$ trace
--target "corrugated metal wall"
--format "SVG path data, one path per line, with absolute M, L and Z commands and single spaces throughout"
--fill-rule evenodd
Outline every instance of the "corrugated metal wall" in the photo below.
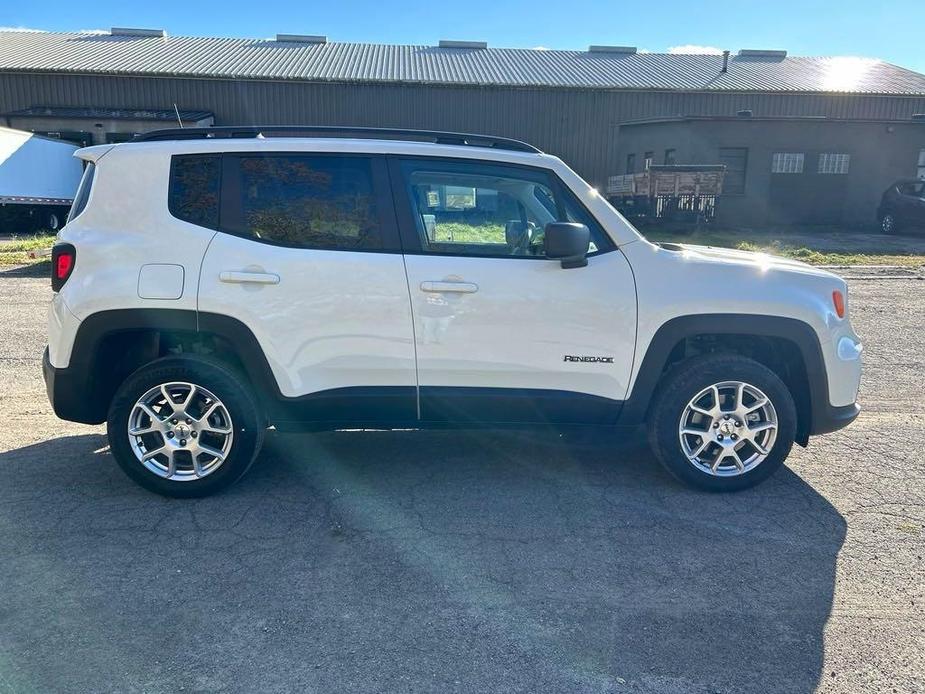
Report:
M 522 139 L 560 157 L 595 185 L 602 186 L 608 175 L 616 171 L 616 139 L 620 122 L 653 117 L 684 115 L 730 115 L 741 109 L 751 109 L 756 116 L 819 116 L 866 119 L 907 119 L 914 113 L 925 112 L 925 97 L 886 97 L 833 94 L 739 93 L 705 93 L 451 87 L 426 85 L 338 84 L 150 78 L 113 76 L 45 75 L 0 73 L 0 112 L 36 106 L 135 108 L 166 108 L 176 103 L 182 109 L 208 109 L 216 115 L 216 124 L 310 124 L 429 128 L 488 133 Z

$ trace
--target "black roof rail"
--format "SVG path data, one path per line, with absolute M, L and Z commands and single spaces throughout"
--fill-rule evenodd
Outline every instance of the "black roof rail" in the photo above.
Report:
M 272 137 L 315 138 L 335 137 L 341 138 L 403 140 L 441 144 L 471 146 L 534 153 L 542 153 L 535 147 L 519 140 L 486 135 L 424 130 L 360 127 L 317 126 L 217 126 L 194 128 L 175 128 L 155 130 L 137 135 L 132 142 L 144 142 L 178 140 Z

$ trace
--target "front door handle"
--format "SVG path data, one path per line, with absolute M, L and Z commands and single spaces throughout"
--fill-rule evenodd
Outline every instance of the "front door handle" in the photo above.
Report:
M 425 281 L 421 283 L 420 287 L 423 292 L 440 293 L 448 292 L 463 293 L 474 293 L 478 291 L 478 285 L 474 283 L 464 282 L 438 281 Z
M 220 281 L 227 283 L 277 284 L 280 282 L 280 277 L 272 273 L 240 271 L 222 271 L 219 276 Z

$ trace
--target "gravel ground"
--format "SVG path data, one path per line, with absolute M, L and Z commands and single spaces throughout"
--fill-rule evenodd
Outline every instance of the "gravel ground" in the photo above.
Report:
M 48 287 L 46 279 L 0 272 L 0 691 L 163 691 L 708 692 L 925 692 L 925 369 L 922 365 L 925 282 L 909 279 L 861 278 L 852 285 L 853 320 L 867 347 L 861 418 L 851 427 L 795 450 L 787 468 L 756 490 L 720 497 L 679 488 L 642 449 L 604 436 L 574 441 L 550 432 L 400 432 L 273 435 L 250 475 L 225 495 L 197 501 L 167 500 L 148 494 L 125 479 L 108 454 L 102 428 L 59 422 L 48 407 L 39 373 Z

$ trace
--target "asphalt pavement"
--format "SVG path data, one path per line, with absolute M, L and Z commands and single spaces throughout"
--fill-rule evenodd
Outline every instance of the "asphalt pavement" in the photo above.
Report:
M 47 403 L 40 374 L 48 280 L 5 270 L 0 281 L 0 692 L 293 692 L 809 692 L 925 692 L 925 349 L 925 282 L 912 279 L 860 279 L 851 285 L 851 310 L 866 347 L 861 416 L 852 427 L 795 449 L 786 468 L 755 490 L 732 495 L 709 495 L 682 488 L 659 468 L 643 446 L 607 435 L 563 435 L 550 431 L 485 432 L 339 432 L 299 436 L 272 434 L 249 475 L 225 494 L 197 501 L 167 500 L 131 484 L 111 460 L 103 429 L 58 421 Z

